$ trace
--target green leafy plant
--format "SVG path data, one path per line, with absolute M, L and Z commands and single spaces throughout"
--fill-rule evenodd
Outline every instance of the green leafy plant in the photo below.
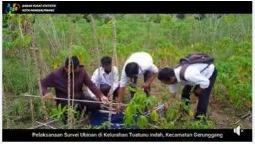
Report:
M 131 100 L 124 112 L 124 122 L 126 125 L 127 126 L 136 126 L 139 128 L 148 128 L 149 125 L 148 125 L 150 121 L 157 121 L 159 118 L 158 113 L 154 110 L 157 105 L 158 101 L 154 96 L 146 96 L 146 94 L 140 89 L 135 89 L 131 88 L 129 89 L 135 91 L 135 95 L 134 96 Z
M 98 126 L 94 126 L 93 128 L 98 129 L 108 129 L 111 125 L 112 124 L 108 121 L 105 122 Z
M 51 114 L 51 118 L 59 120 L 65 116 L 63 115 L 67 113 L 67 107 L 65 106 L 63 107 L 59 104 L 57 107 L 53 108 L 52 109 Z
M 142 115 L 140 116 L 139 117 L 137 121 L 137 126 L 140 128 L 147 128 L 148 126 L 148 118 L 146 116 Z

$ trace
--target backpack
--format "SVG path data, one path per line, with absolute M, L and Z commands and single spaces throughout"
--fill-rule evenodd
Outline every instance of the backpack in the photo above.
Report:
M 210 67 L 208 66 L 214 62 L 214 58 L 213 58 L 206 54 L 201 53 L 197 53 L 195 54 L 189 54 L 187 57 L 183 58 L 180 59 L 179 63 L 180 64 L 176 67 L 181 66 L 180 75 L 180 79 L 185 81 L 184 74 L 185 71 L 189 65 L 198 63 L 207 64 L 207 66 L 201 71 L 199 72 L 203 72 L 206 68 Z

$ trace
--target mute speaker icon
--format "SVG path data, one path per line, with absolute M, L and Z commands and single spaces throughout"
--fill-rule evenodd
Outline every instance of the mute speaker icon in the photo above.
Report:
M 240 126 L 237 127 L 233 129 L 234 133 L 235 133 L 239 136 L 240 136 L 240 132 L 241 132 Z

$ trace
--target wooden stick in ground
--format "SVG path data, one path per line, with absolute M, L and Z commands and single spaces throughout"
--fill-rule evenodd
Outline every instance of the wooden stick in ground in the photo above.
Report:
M 31 78 L 32 74 L 29 68 L 27 66 L 28 78 L 29 84 L 28 82 L 29 86 L 28 84 L 28 89 L 29 93 L 35 92 L 34 91 L 34 87 L 33 89 L 34 84 L 35 83 L 33 83 Z M 34 104 L 33 99 L 31 98 L 29 99 L 30 103 L 30 108 L 31 116 L 32 126 L 34 123 L 35 119 Z M 29 57 L 25 60 L 28 61 L 29 59 L 29 62 L 26 62 L 26 65 L 30 65 L 31 59 L 31 57 Z
M 113 42 L 112 40 L 113 44 L 113 56 L 114 66 L 115 64 L 117 68 L 118 66 L 117 62 L 117 58 L 116 43 L 116 21 L 114 16 L 112 16 L 112 26 Z M 110 92 L 109 91 L 110 97 L 110 106 L 109 104 L 110 111 L 108 115 L 108 120 L 110 124 L 111 122 L 112 113 L 111 110 L 113 106 L 112 104 L 113 100 L 113 88 L 114 78 L 112 81 Z
M 72 110 L 73 110 L 75 109 L 75 105 L 74 101 L 75 97 L 74 98 L 75 94 L 75 90 L 74 92 L 75 86 L 74 88 L 75 84 L 74 85 L 75 77 L 75 72 L 74 65 L 71 70 L 72 70 L 72 76 L 71 74 L 72 78 L 72 100 L 71 98 L 72 106 Z M 76 29 L 76 25 L 72 25 L 71 32 L 71 38 L 70 49 L 71 49 L 73 44 L 74 34 Z M 75 115 L 74 111 L 72 111 L 72 127 L 73 129 L 76 122 Z
M 26 24 L 25 24 L 21 22 L 21 17 L 19 14 L 18 18 L 19 18 L 18 22 L 20 35 L 22 40 L 24 41 L 24 36 L 23 31 L 28 35 L 32 35 L 33 33 L 33 31 L 32 24 L 26 20 L 23 20 L 28 23 Z M 26 54 L 29 54 L 29 52 L 26 48 L 24 51 L 25 55 L 22 55 L 23 63 L 25 65 L 27 65 L 26 69 L 27 73 L 30 72 L 29 65 L 30 67 L 30 63 L 29 62 L 31 61 L 29 56 L 28 58 Z M 35 121 L 34 114 L 34 109 L 33 100 L 31 97 L 29 100 L 30 104 L 31 118 L 32 124 L 34 124 L 34 119 Z M 31 79 L 28 78 L 29 83 L 28 86 L 29 91 L 30 93 L 32 88 L 31 83 Z M 34 37 L 33 39 L 32 44 L 33 46 L 34 41 Z M 25 25 L 25 28 L 26 29 L 21 29 L 24 28 L 24 26 L 21 25 Z M 23 46 L 22 44 L 22 49 L 24 49 Z M 30 76 L 31 74 L 32 73 L 28 74 Z M 30 61 L 27 60 L 29 59 Z M 26 28 L 27 27 L 29 28 Z
M 4 109 L 3 113 L 5 114 L 6 119 L 5 128 L 10 128 L 10 118 L 8 113 L 7 112 L 8 107 L 9 103 L 9 99 L 8 96 L 4 95 L 3 98 L 3 103 Z
M 70 46 L 72 45 L 69 45 L 68 54 L 68 129 L 71 129 L 72 128 L 71 123 L 71 99 L 70 101 L 71 97 L 71 50 Z
M 97 55 L 98 66 L 98 70 L 99 76 L 101 72 L 100 71 L 100 54 L 98 41 L 96 29 L 96 24 L 94 19 L 92 15 L 89 15 L 90 19 L 91 19 L 91 23 L 93 35 L 94 44 L 96 49 Z
M 35 45 L 35 38 L 34 29 L 32 32 L 33 37 L 32 42 L 32 49 L 31 47 L 32 51 L 32 56 L 34 60 L 36 68 L 37 74 L 38 88 L 39 86 L 39 92 L 41 96 L 43 95 L 42 90 L 41 81 L 40 83 L 41 76 L 40 72 L 41 74 L 40 66 L 38 64 L 38 60 L 36 51 L 37 49 Z M 42 109 L 44 114 L 44 119 L 47 120 L 48 120 L 49 117 L 46 109 L 45 102 L 43 101 L 41 101 L 42 105 Z
M 72 82 L 71 87 L 72 85 L 71 90 L 71 94 L 72 92 L 71 97 L 72 95 L 71 100 L 71 111 L 72 109 L 71 114 L 71 127 L 73 130 L 75 122 L 74 111 L 73 113 L 74 107 L 74 77 L 75 77 L 74 73 L 75 75 L 74 70 L 74 65 L 72 62 L 71 67 L 72 65 L 71 70 L 71 84 Z M 71 54 L 71 49 L 73 41 L 73 35 L 74 31 L 73 33 L 75 27 L 71 27 L 71 39 L 69 49 L 69 54 Z
M 74 109 L 74 67 L 72 67 L 72 100 L 71 98 L 72 103 L 71 105 L 72 107 L 72 111 Z M 74 128 L 75 120 L 74 113 L 72 112 L 72 128 Z
M 72 82 L 71 87 L 71 91 L 72 95 L 71 93 L 70 104 L 71 102 L 70 109 L 68 110 L 72 110 L 70 112 L 70 124 L 71 122 L 70 126 L 73 130 L 75 122 L 74 114 L 73 109 L 74 111 L 74 67 L 72 62 L 71 67 L 71 73 L 70 77 L 72 77 L 71 80 L 71 84 Z
M 34 110 L 33 101 L 31 97 L 29 100 L 30 101 L 30 105 L 31 117 L 32 125 L 33 125 L 35 120 L 34 115 Z

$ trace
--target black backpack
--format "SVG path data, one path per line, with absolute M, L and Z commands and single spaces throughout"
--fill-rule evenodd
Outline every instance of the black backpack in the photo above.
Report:
M 179 66 L 178 64 L 177 67 L 181 66 L 180 75 L 180 79 L 185 81 L 184 74 L 185 71 L 190 64 L 194 64 L 198 63 L 209 64 L 201 71 L 199 72 L 203 72 L 206 68 L 210 67 L 208 66 L 214 62 L 214 58 L 213 58 L 206 54 L 200 53 L 196 53 L 198 54 L 190 54 L 186 57 L 185 58 L 181 58 L 179 62 Z

